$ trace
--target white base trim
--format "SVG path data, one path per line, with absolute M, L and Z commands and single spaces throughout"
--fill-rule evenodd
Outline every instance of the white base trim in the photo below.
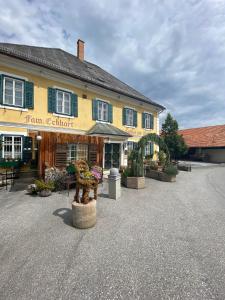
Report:
M 19 132 L 15 131 L 0 131 L 0 135 L 1 134 L 5 135 L 3 134 L 10 135 L 19 135 L 22 136 L 20 135 L 24 136 L 28 136 L 28 133 L 27 132 L 23 132 L 17 131 Z
M 1 110 L 2 109 L 6 109 L 15 110 L 23 112 L 27 112 L 28 111 L 27 107 L 26 109 L 21 107 L 22 108 L 18 107 L 9 106 L 7 105 L 8 106 L 4 105 L 0 105 Z
M 53 116 L 65 118 L 73 119 L 76 117 L 72 116 L 66 115 L 55 113 L 53 113 Z
M 12 127 L 17 128 L 24 128 L 29 130 L 40 131 L 54 132 L 63 133 L 68 133 L 78 135 L 86 135 L 87 132 L 83 130 L 70 129 L 59 127 L 44 126 L 32 125 L 16 123 L 2 122 L 0 122 L 0 126 Z

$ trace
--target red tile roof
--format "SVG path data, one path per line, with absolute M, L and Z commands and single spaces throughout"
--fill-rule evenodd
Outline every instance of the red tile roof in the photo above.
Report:
M 188 147 L 225 147 L 225 125 L 215 125 L 217 126 L 213 126 L 198 128 L 193 128 L 189 129 L 179 130 L 179 135 L 180 133 L 183 137 Z

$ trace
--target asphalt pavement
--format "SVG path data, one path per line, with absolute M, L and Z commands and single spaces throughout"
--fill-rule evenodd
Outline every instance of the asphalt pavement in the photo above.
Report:
M 55 193 L 48 198 L 32 197 L 22 192 L 12 192 L 0 191 L 0 300 L 14 299 L 18 300 L 35 299 L 92 299 L 217 299 L 225 299 L 225 166 L 213 166 L 209 168 L 193 168 L 192 172 L 180 172 L 175 183 L 165 183 L 146 178 L 146 189 L 140 190 L 122 189 L 122 196 L 118 201 L 107 198 L 107 182 L 99 188 L 100 195 L 97 205 L 98 214 L 96 227 L 86 230 L 79 230 L 71 227 L 71 203 L 74 191 L 68 197 L 66 193 Z

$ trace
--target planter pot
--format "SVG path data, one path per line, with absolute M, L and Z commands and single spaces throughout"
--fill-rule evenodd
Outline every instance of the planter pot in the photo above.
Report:
M 191 172 L 191 164 L 178 164 L 177 168 L 178 166 L 178 170 Z
M 126 182 L 124 182 L 126 187 L 129 188 L 136 189 L 140 189 L 145 188 L 145 177 L 127 177 L 123 180 Z
M 52 190 L 49 190 L 45 189 L 47 190 L 43 190 L 39 192 L 38 191 L 38 195 L 41 197 L 46 197 L 50 196 L 52 192 L 50 191 Z
M 168 182 L 175 182 L 176 180 L 176 176 L 172 176 L 160 171 L 150 169 L 146 169 L 145 174 L 146 177 L 154 179 L 161 181 Z
M 161 181 L 168 182 L 176 182 L 176 175 L 169 175 L 165 173 L 162 172 L 160 176 L 161 177 Z
M 93 200 L 88 203 L 89 204 L 85 204 L 74 202 L 72 204 L 72 218 L 73 226 L 80 229 L 84 229 L 92 227 L 96 224 L 96 200 Z

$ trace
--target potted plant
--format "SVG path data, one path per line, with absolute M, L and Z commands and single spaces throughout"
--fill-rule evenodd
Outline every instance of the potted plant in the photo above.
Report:
M 127 188 L 140 189 L 144 188 L 145 186 L 144 168 L 143 155 L 142 148 L 138 148 L 134 150 L 130 153 L 129 159 L 129 163 L 130 167 L 126 168 L 123 173 L 122 176 L 122 182 Z
M 177 166 L 174 165 L 170 163 L 171 164 L 166 165 L 164 169 L 163 170 L 162 175 L 162 179 L 160 180 L 170 182 L 175 182 L 176 180 L 176 176 L 178 173 L 178 171 Z
M 83 160 L 75 161 L 75 165 L 76 187 L 76 193 L 74 199 L 72 203 L 72 216 L 73 226 L 77 228 L 84 229 L 89 228 L 94 226 L 96 222 L 96 205 L 98 184 L 101 179 L 102 175 L 102 169 L 96 166 L 90 171 L 87 163 Z M 90 197 L 89 193 L 92 189 L 94 192 L 94 197 Z M 82 190 L 82 194 L 80 197 L 80 190 Z
M 54 191 L 54 183 L 50 181 L 49 182 L 45 182 L 42 180 L 36 180 L 35 183 L 37 191 L 39 196 L 44 197 L 50 196 L 52 191 L 53 189 Z

